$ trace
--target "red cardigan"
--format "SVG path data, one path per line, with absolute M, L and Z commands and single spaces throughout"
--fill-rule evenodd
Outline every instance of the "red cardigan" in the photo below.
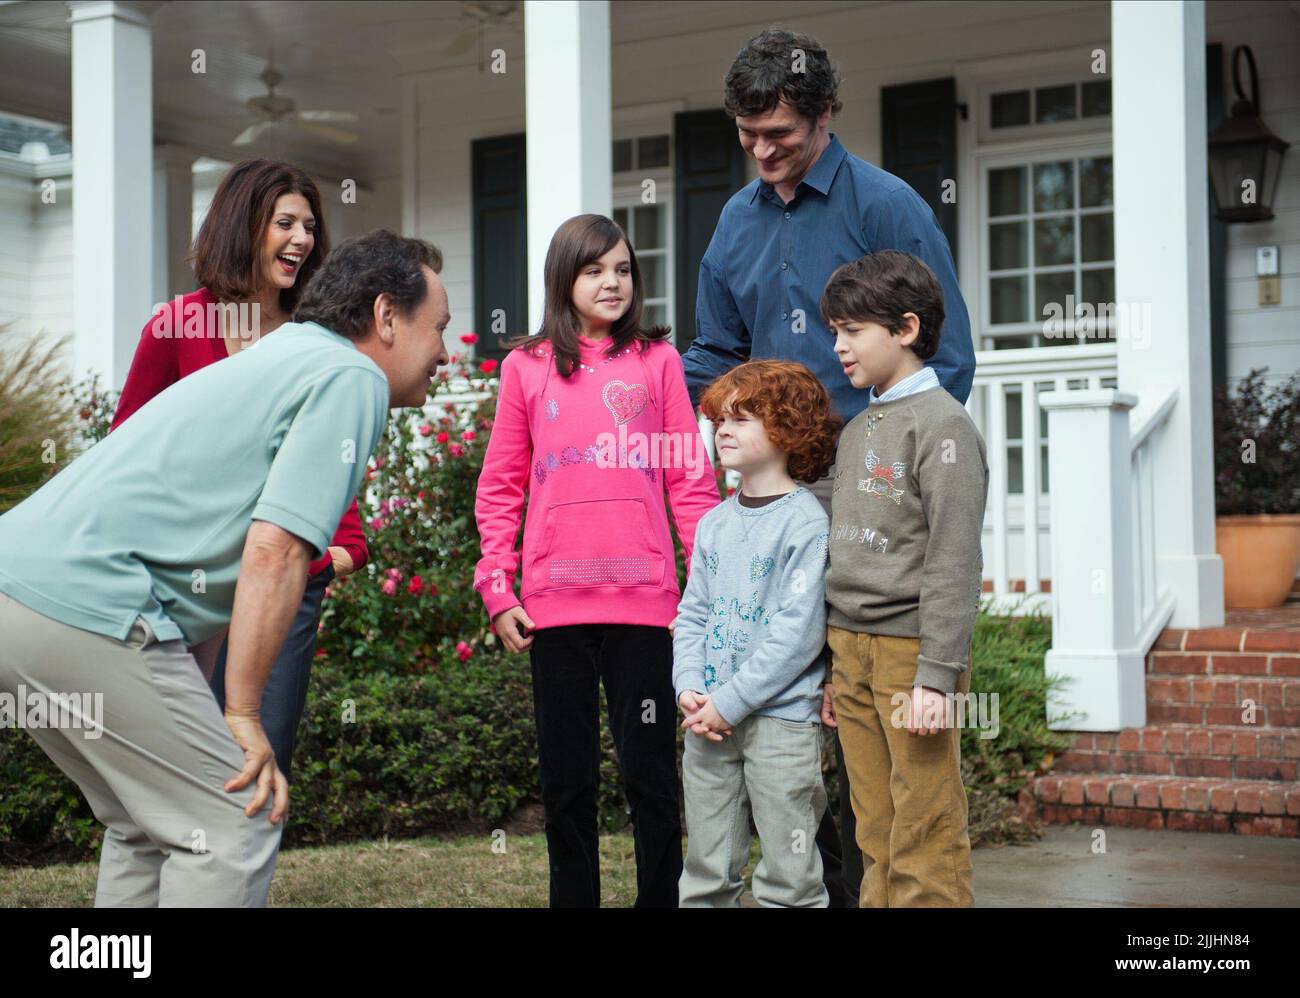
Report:
M 166 388 L 195 371 L 229 356 L 224 340 L 216 327 L 208 324 L 208 306 L 216 303 L 215 297 L 206 289 L 199 290 L 170 302 L 152 316 L 144 328 L 110 427 L 110 431 Z M 368 561 L 368 552 L 357 503 L 355 499 L 340 521 L 331 545 L 346 548 L 357 571 Z M 197 323 L 190 308 L 191 336 L 184 337 L 187 306 L 201 306 L 202 321 Z M 310 565 L 309 574 L 313 576 L 323 571 L 331 561 L 328 552 Z M 161 320 L 170 321 L 170 336 L 155 336 L 155 324 Z M 201 329 L 203 336 L 192 335 Z

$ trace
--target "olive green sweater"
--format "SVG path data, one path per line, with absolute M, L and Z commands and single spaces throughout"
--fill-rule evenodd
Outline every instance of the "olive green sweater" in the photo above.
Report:
M 969 667 L 970 646 L 980 596 L 982 568 L 981 536 L 988 483 L 985 443 L 962 405 L 940 386 L 887 402 L 873 402 L 844 428 L 838 445 L 832 501 L 830 564 L 826 588 L 829 625 L 858 632 L 921 639 L 915 683 L 951 694 L 961 673 Z

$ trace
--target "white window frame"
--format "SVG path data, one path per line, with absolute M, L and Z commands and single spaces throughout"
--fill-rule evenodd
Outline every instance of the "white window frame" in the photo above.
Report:
M 1113 157 L 1111 142 L 1090 137 L 1084 141 L 1035 143 L 1036 148 L 977 155 L 975 224 L 978 231 L 979 256 L 978 260 L 979 312 L 978 349 L 992 349 L 992 343 L 1002 337 L 1017 337 L 1027 335 L 1043 335 L 1044 318 L 1033 314 L 1034 297 L 1033 280 L 1034 270 L 1029 270 L 1029 291 L 1030 319 L 1023 323 L 1005 324 L 995 331 L 991 327 L 991 297 L 988 292 L 991 273 L 989 239 L 988 173 L 992 170 L 1009 167 L 1030 167 L 1027 196 L 1032 200 L 1032 167 L 1040 163 L 1085 158 Z M 1074 226 L 1074 270 L 1106 269 L 1106 265 L 1086 264 L 1081 260 L 1082 225 Z M 1074 169 L 1075 201 L 1073 217 L 1081 218 L 1078 200 L 1079 174 Z M 1074 316 L 1067 316 L 1062 324 L 1065 335 L 1072 335 L 1075 327 Z M 1032 257 L 1033 226 L 1028 226 L 1029 251 Z M 1006 220 L 1015 220 L 1021 216 L 1005 216 Z M 1113 202 L 1109 209 L 1113 216 L 1115 209 Z M 1114 270 L 1113 258 L 1108 267 Z M 1033 347 L 1043 347 L 1036 342 Z
M 646 171 L 635 170 L 614 174 L 612 209 L 627 209 L 631 219 L 634 208 L 643 206 L 641 181 L 651 178 L 655 183 L 655 205 L 665 212 L 664 227 L 664 246 L 660 249 L 643 251 L 634 246 L 639 260 L 646 255 L 661 256 L 664 273 L 665 296 L 644 299 L 643 308 L 653 304 L 665 306 L 666 323 L 672 326 L 672 342 L 677 345 L 678 330 L 674 324 L 676 295 L 675 280 L 675 243 L 671 155 L 669 167 Z M 641 136 L 626 136 L 634 139 Z M 631 233 L 634 242 L 636 233 Z M 646 135 L 664 134 L 660 132 Z

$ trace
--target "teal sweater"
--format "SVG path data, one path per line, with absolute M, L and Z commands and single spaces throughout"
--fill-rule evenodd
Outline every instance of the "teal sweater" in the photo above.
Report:
M 754 712 L 804 723 L 819 721 L 824 665 L 819 659 L 826 637 L 825 574 L 828 562 L 829 521 L 815 495 L 802 486 L 778 500 L 757 508 L 743 507 L 734 495 L 707 513 L 698 524 L 688 580 L 675 623 L 673 683 L 678 698 L 686 689 L 710 695 L 722 718 L 734 726 Z

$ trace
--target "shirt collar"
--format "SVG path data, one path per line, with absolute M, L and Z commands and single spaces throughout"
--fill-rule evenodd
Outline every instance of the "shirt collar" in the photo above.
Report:
M 887 402 L 941 386 L 939 380 L 932 367 L 926 366 L 920 370 L 902 380 L 890 388 L 882 395 L 878 395 L 874 386 L 870 389 L 869 403 Z
M 833 132 L 830 137 L 830 142 L 802 180 L 800 185 L 806 185 L 824 195 L 828 194 L 835 176 L 846 155 L 846 151 Z M 773 196 L 774 187 L 765 181 L 760 180 L 751 195 L 750 204 L 762 193 L 769 197 Z

